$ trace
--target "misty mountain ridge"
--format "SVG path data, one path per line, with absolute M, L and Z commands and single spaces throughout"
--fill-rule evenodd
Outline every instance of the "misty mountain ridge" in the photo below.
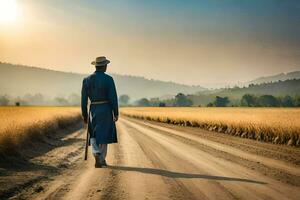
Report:
M 224 97 L 228 97 L 232 105 L 238 105 L 243 95 L 248 94 L 254 95 L 256 97 L 264 95 L 271 95 L 278 98 L 282 98 L 286 96 L 290 96 L 294 98 L 296 97 L 300 97 L 300 79 L 288 79 L 286 80 L 266 83 L 256 84 L 251 84 L 246 87 L 239 87 L 220 89 L 213 90 L 201 92 L 191 95 L 186 95 L 192 100 L 194 105 L 198 105 L 205 106 L 209 103 L 213 102 L 217 96 Z
M 35 94 L 39 93 L 47 97 L 54 98 L 52 97 L 60 96 L 65 97 L 73 93 L 80 94 L 82 81 L 84 77 L 88 76 L 88 74 L 83 74 L 68 72 L 57 71 L 53 70 L 29 66 L 5 63 L 0 63 L 0 94 L 2 95 L 6 94 L 12 96 L 23 96 L 27 94 Z M 149 98 L 166 96 L 173 96 L 180 92 L 190 94 L 205 90 L 205 88 L 198 86 L 193 86 L 176 83 L 150 79 L 147 79 L 143 77 L 127 75 L 110 74 L 114 79 L 116 84 L 118 95 L 126 94 L 130 96 L 131 100 L 136 100 L 144 97 Z
M 300 79 L 300 71 L 295 71 L 291 72 L 285 73 L 280 73 L 275 75 L 269 76 L 263 76 L 255 79 L 246 83 L 249 85 L 250 84 L 258 84 L 274 82 L 281 81 L 289 80 L 294 79 Z

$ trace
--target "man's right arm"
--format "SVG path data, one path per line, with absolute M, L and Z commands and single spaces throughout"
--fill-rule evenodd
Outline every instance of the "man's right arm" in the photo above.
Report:
M 112 107 L 112 109 L 114 116 L 115 119 L 113 120 L 117 121 L 118 119 L 119 114 L 118 107 L 118 100 L 115 84 L 113 79 L 111 77 L 110 81 L 109 94 L 109 100 Z
M 82 116 L 84 120 L 85 123 L 87 123 L 88 111 L 87 109 L 88 97 L 87 83 L 86 78 L 85 78 L 82 83 L 81 98 L 81 106 Z

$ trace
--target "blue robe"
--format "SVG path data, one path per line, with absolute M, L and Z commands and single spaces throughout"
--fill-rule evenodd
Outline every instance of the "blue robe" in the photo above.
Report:
M 91 138 L 96 138 L 96 144 L 102 144 L 117 143 L 117 132 L 115 123 L 113 120 L 113 116 L 119 116 L 118 107 L 118 101 L 116 89 L 114 81 L 112 77 L 97 69 L 94 73 L 84 79 L 82 84 L 81 97 L 81 105 L 82 115 L 84 119 L 87 119 L 88 113 L 87 104 L 88 106 L 88 98 L 91 102 L 98 101 L 108 101 L 108 103 L 92 105 L 90 105 L 90 113 L 91 111 L 89 126 L 89 133 Z

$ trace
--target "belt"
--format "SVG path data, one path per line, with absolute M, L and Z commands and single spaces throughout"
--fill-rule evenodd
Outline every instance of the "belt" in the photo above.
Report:
M 94 101 L 90 103 L 92 104 L 90 105 L 94 105 L 101 104 L 108 103 L 108 101 Z

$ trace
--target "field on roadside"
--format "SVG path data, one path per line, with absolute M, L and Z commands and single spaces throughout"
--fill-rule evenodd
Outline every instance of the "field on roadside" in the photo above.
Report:
M 246 138 L 254 139 L 262 141 L 271 142 L 278 144 L 285 144 L 297 146 L 300 146 L 300 108 L 201 108 L 191 107 L 187 108 L 169 107 L 164 108 L 150 107 L 130 107 L 121 109 L 121 114 L 126 116 L 149 120 L 186 126 L 198 127 L 212 131 L 229 134 Z
M 0 158 L 5 158 L 6 156 L 15 154 L 21 149 L 23 145 L 32 140 L 41 138 L 46 134 L 50 134 L 59 129 L 75 123 L 79 123 L 80 118 L 80 109 L 77 107 L 0 107 Z

